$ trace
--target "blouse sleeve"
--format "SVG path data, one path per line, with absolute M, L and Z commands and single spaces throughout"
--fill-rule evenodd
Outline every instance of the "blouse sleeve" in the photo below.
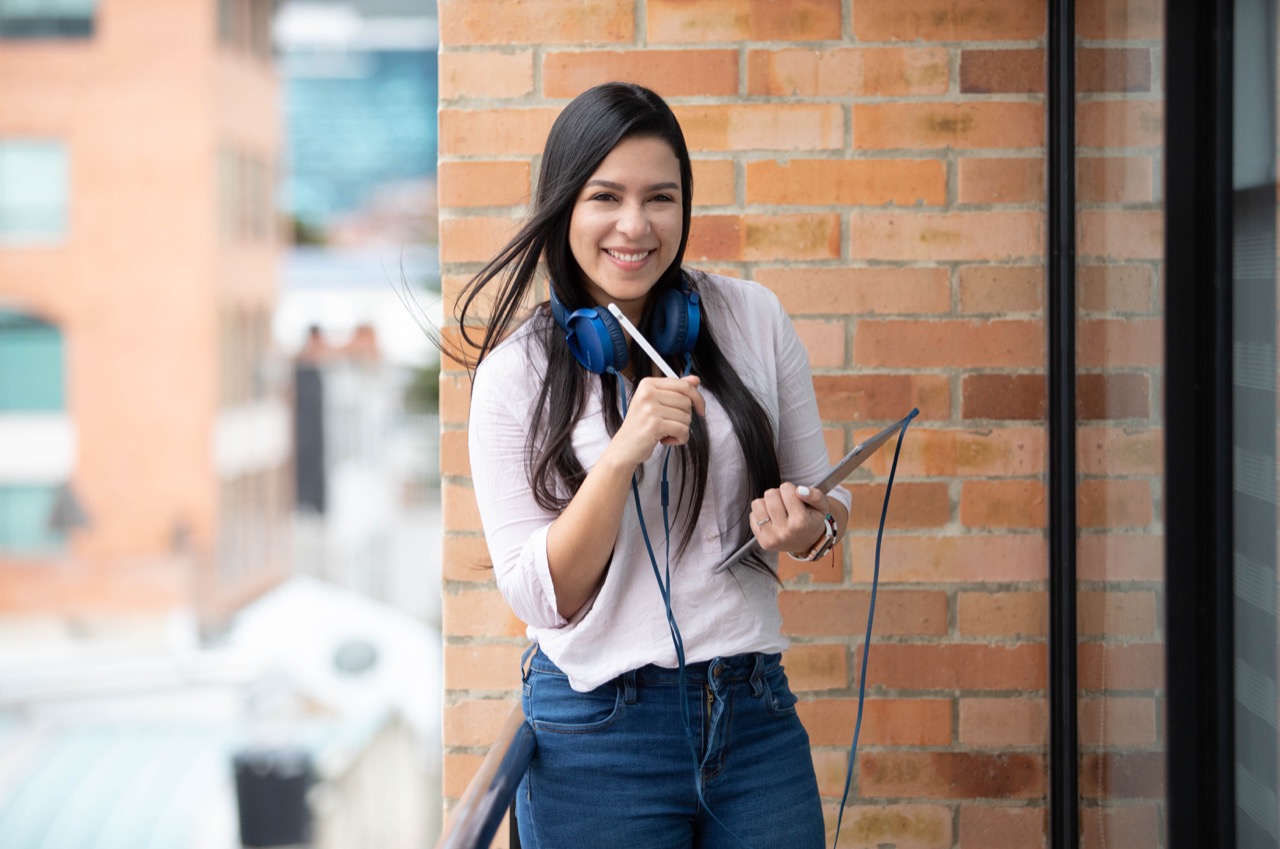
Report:
M 521 390 L 527 383 L 528 364 L 520 357 L 490 358 L 474 374 L 468 441 L 474 491 L 498 587 L 516 616 L 535 628 L 560 628 L 569 623 L 559 614 L 548 564 L 546 544 L 548 528 L 558 515 L 537 505 L 526 472 L 526 445 L 533 412 L 530 404 L 521 402 L 527 393 Z M 508 364 L 520 359 L 520 374 L 513 373 Z
M 782 479 L 800 485 L 814 483 L 826 475 L 830 465 L 807 354 L 789 317 L 776 300 L 774 322 L 777 358 L 779 463 Z M 827 495 L 840 502 L 848 510 L 851 506 L 851 493 L 842 486 L 835 486 Z

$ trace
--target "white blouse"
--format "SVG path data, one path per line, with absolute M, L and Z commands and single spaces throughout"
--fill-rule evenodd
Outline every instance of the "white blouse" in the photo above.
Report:
M 558 514 L 538 507 L 527 478 L 527 442 L 545 362 L 538 335 L 552 319 L 538 316 L 523 325 L 489 355 L 475 373 L 470 414 L 469 447 L 474 489 L 499 589 L 543 652 L 566 673 L 574 690 L 589 691 L 628 670 L 649 664 L 675 668 L 677 660 L 654 570 L 640 527 L 643 519 L 664 581 L 669 563 L 659 490 L 665 446 L 659 446 L 645 464 L 640 489 L 642 517 L 629 497 L 605 579 L 595 596 L 569 620 L 559 616 L 545 548 L 548 528 Z M 713 568 L 749 537 L 748 510 L 755 493 L 748 493 L 744 459 L 723 406 L 704 388 L 710 445 L 709 477 L 694 536 L 683 551 L 678 550 L 688 516 L 678 515 L 681 464 L 673 452 L 669 465 L 671 530 L 670 556 L 671 604 L 689 663 L 750 651 L 784 651 L 776 581 L 743 563 L 716 574 Z M 776 295 L 755 282 L 702 274 L 697 285 L 706 319 L 723 354 L 767 413 L 774 428 L 782 479 L 802 485 L 817 482 L 830 468 L 806 353 Z M 588 471 L 610 441 L 602 417 L 600 382 L 592 377 L 586 408 L 573 433 L 573 448 Z M 838 487 L 829 494 L 849 508 L 848 491 Z

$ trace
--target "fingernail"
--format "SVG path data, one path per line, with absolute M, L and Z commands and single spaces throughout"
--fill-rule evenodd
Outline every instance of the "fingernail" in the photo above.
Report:
M 797 489 L 797 494 L 802 497 L 807 497 L 810 493 L 809 487 L 805 486 L 798 486 Z

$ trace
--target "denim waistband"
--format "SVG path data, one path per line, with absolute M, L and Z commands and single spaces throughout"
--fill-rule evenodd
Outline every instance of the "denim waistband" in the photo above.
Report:
M 685 682 L 709 682 L 716 686 L 739 681 L 756 680 L 770 670 L 780 665 L 781 654 L 750 652 L 685 664 Z M 630 686 L 679 684 L 679 669 L 650 664 L 624 673 L 613 680 Z M 535 646 L 529 647 L 533 657 L 527 661 L 527 669 L 541 672 L 561 675 L 566 674 Z

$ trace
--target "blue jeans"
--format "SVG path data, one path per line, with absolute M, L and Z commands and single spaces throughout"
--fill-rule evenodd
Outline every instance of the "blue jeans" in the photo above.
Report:
M 652 849 L 742 849 L 744 844 L 752 849 L 823 849 L 823 818 L 807 734 L 796 715 L 795 702 L 778 655 L 745 654 L 688 665 L 685 673 L 693 751 L 681 718 L 677 670 L 648 666 L 632 671 L 588 693 L 573 692 L 564 673 L 538 652 L 524 675 L 523 708 L 536 736 L 537 750 L 517 794 L 516 812 L 522 846 L 528 849 L 592 849 L 609 845 Z M 695 776 L 701 775 L 705 808 L 698 800 Z

